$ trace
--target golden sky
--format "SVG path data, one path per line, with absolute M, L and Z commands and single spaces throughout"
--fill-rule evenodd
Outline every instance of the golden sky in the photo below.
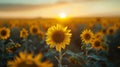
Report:
M 59 2 L 69 2 L 82 1 L 80 0 L 0 0 L 0 4 L 36 4 L 34 5 L 39 4 L 53 4 Z M 84 0 L 84 1 L 85 1 L 86 0 Z
M 14 5 L 14 4 L 12 5 L 0 6 L 0 18 L 35 18 L 40 17 L 49 18 L 53 18 L 57 17 L 60 13 L 64 13 L 69 17 L 103 17 L 106 16 L 104 17 L 108 16 L 111 17 L 116 16 L 120 16 L 120 1 L 104 0 L 96 0 L 86 1 L 88 0 L 84 1 L 79 1 L 79 2 L 76 0 L 77 1 L 70 0 L 72 1 L 66 2 L 69 0 L 65 0 L 65 3 L 62 1 L 58 3 L 52 4 L 47 4 L 43 5 L 45 4 L 40 5 L 42 4 L 32 5 Z M 59 0 L 52 0 L 50 1 L 56 2 Z

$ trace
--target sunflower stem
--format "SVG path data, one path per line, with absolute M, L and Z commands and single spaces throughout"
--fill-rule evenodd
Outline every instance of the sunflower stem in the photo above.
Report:
M 26 44 L 25 42 L 26 48 L 25 47 L 26 51 L 28 51 L 27 40 L 26 38 L 25 40 Z
M 5 50 L 4 39 L 3 41 L 2 39 L 2 55 L 4 58 Z
M 24 42 L 25 50 L 28 51 L 27 40 L 25 37 L 23 40 L 25 43 Z
M 62 67 L 62 52 L 60 50 L 59 55 L 59 66 L 57 67 Z
M 88 53 L 88 49 L 86 45 L 86 49 L 85 54 L 87 57 Z
M 98 55 L 98 51 L 96 50 L 95 49 L 96 55 Z
M 88 50 L 86 48 L 86 57 L 88 54 Z
M 66 53 L 65 51 L 62 55 L 62 58 Z
M 59 60 L 57 56 L 56 55 L 55 58 L 58 62 Z

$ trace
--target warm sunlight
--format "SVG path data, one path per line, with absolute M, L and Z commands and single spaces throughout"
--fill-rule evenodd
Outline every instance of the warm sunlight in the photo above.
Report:
M 66 18 L 66 14 L 65 13 L 61 13 L 59 14 L 60 18 L 64 18 L 62 19 Z

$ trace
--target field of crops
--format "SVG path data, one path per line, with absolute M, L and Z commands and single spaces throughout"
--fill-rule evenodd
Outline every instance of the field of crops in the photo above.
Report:
M 0 19 L 0 67 L 120 67 L 120 18 L 71 18 L 64 20 L 55 19 L 49 18 L 38 18 L 36 19 Z

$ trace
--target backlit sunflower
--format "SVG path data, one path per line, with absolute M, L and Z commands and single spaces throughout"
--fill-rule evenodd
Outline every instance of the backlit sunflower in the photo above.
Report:
M 114 26 L 112 26 L 107 29 L 107 33 L 108 35 L 112 35 L 116 32 L 117 28 Z
M 2 40 L 9 38 L 10 36 L 10 29 L 8 28 L 2 27 L 4 28 L 0 28 L 0 39 L 4 39 Z
M 102 43 L 101 39 L 94 39 L 92 42 L 92 48 L 96 49 L 97 50 L 104 48 L 102 47 Z
M 90 30 L 86 30 L 88 29 L 84 30 L 80 36 L 83 42 L 87 44 L 90 43 L 94 36 L 93 32 Z
M 18 57 L 17 55 L 13 61 L 8 61 L 8 67 L 53 67 L 53 64 L 48 61 L 42 62 L 40 61 L 42 57 L 42 54 L 39 54 L 35 56 L 34 57 L 32 53 L 22 52 L 20 52 Z
M 58 24 L 49 28 L 46 34 L 47 35 L 46 40 L 47 43 L 50 47 L 51 48 L 55 47 L 57 51 L 59 51 L 60 52 L 62 48 L 65 49 L 66 45 L 69 45 L 71 36 L 72 34 L 69 32 L 72 30 L 68 30 L 67 27 L 64 27 Z
M 38 34 L 39 30 L 39 27 L 36 25 L 31 25 L 30 28 L 30 33 L 35 35 Z
M 28 35 L 28 31 L 27 30 L 23 28 L 20 32 L 20 38 L 26 38 Z

